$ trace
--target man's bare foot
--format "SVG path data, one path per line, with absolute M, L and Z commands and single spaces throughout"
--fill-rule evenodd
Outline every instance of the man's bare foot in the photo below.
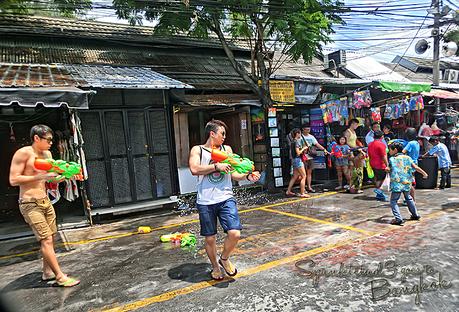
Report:
M 54 273 L 52 272 L 43 272 L 42 275 L 42 280 L 45 281 L 51 281 L 56 279 L 56 277 Z

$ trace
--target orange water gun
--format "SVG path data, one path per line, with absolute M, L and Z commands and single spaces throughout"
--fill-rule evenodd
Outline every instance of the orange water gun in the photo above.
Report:
M 73 162 L 67 162 L 63 160 L 44 159 L 40 159 L 36 158 L 34 162 L 34 167 L 39 170 L 43 170 L 49 172 L 53 172 L 58 174 L 68 179 L 73 178 L 80 181 L 84 180 L 82 172 L 82 169 L 80 164 Z
M 211 155 L 211 159 L 215 162 L 230 164 L 233 169 L 230 173 L 235 171 L 242 174 L 247 174 L 253 172 L 255 168 L 253 161 L 247 158 L 243 158 L 236 154 L 230 154 L 225 152 L 218 149 L 212 148 Z M 221 172 L 224 173 L 226 172 Z

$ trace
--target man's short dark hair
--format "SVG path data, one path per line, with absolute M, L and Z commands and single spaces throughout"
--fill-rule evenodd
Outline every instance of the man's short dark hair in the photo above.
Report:
M 405 130 L 405 139 L 409 141 L 412 141 L 416 139 L 417 137 L 417 132 L 415 128 L 410 127 Z
M 435 142 L 439 142 L 439 137 L 437 136 L 431 136 L 429 140 L 430 143 Z
M 350 122 L 350 124 L 355 123 L 359 124 L 359 120 L 354 118 L 355 119 L 351 119 Z
M 374 125 L 378 125 L 381 123 L 377 122 L 372 122 L 371 125 L 372 128 Z
M 305 129 L 306 128 L 310 128 L 310 125 L 308 124 L 304 124 L 301 126 L 301 130 Z
M 32 127 L 30 131 L 30 138 L 33 143 L 34 139 L 34 136 L 37 135 L 41 138 L 45 138 L 46 134 L 50 134 L 53 135 L 53 132 L 51 128 L 45 125 L 41 124 L 40 124 Z
M 374 139 L 378 139 L 382 138 L 384 134 L 381 130 L 378 130 L 374 132 Z
M 213 119 L 207 123 L 205 127 L 205 137 L 208 138 L 209 138 L 210 134 L 211 131 L 217 133 L 219 128 L 222 127 L 226 130 L 227 128 L 227 126 L 223 121 L 219 120 Z
M 382 127 L 384 128 L 388 128 L 386 129 L 390 130 L 392 129 L 391 125 L 387 124 L 386 124 Z
M 395 141 L 397 142 L 394 142 L 389 145 L 389 149 L 393 150 L 397 150 L 398 153 L 401 153 L 403 151 L 404 147 L 402 143 Z

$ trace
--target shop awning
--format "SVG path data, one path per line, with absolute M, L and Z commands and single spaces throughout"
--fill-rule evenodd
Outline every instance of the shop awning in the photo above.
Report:
M 436 98 L 445 99 L 459 99 L 459 94 L 457 93 L 444 90 L 437 89 L 433 89 L 429 92 L 423 92 L 422 95 Z
M 389 81 L 379 81 L 378 84 L 379 88 L 384 91 L 395 92 L 410 92 L 414 93 L 423 92 L 430 92 L 431 90 L 431 84 L 417 83 L 393 82 Z
M 64 105 L 70 108 L 79 109 L 88 109 L 88 94 L 95 92 L 93 91 L 86 91 L 73 87 L 56 87 L 52 88 L 0 88 L 0 106 L 8 106 L 14 104 L 24 107 L 35 107 L 38 105 L 42 105 L 45 107 L 59 107 Z
M 192 106 L 199 107 L 207 107 L 224 106 L 228 107 L 237 106 L 253 106 L 260 107 L 261 105 L 258 97 L 254 95 L 248 94 L 220 94 L 198 95 L 192 95 L 186 94 L 182 100 L 186 103 Z

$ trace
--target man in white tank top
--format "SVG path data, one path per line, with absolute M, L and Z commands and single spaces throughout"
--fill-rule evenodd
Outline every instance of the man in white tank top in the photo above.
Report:
M 211 152 L 212 148 L 218 148 L 228 153 L 232 153 L 231 147 L 223 145 L 226 135 L 226 130 L 227 126 L 222 121 L 216 120 L 212 120 L 206 124 L 205 133 L 207 140 L 204 145 L 195 146 L 191 149 L 189 161 L 190 170 L 193 175 L 198 176 L 197 195 L 197 206 L 199 213 L 201 231 L 201 235 L 205 237 L 205 248 L 208 256 L 213 268 L 211 274 L 212 278 L 216 280 L 222 280 L 224 275 L 220 268 L 220 264 L 229 276 L 234 276 L 238 273 L 236 267 L 230 262 L 229 257 L 236 246 L 240 237 L 241 225 L 232 189 L 232 180 L 240 181 L 245 179 L 255 183 L 260 177 L 259 172 L 254 172 L 247 174 L 242 174 L 235 172 L 231 173 L 232 169 L 229 164 L 219 163 L 214 163 L 211 159 Z M 217 261 L 217 248 L 216 244 L 217 224 L 218 217 L 220 224 L 227 235 L 220 258 Z

